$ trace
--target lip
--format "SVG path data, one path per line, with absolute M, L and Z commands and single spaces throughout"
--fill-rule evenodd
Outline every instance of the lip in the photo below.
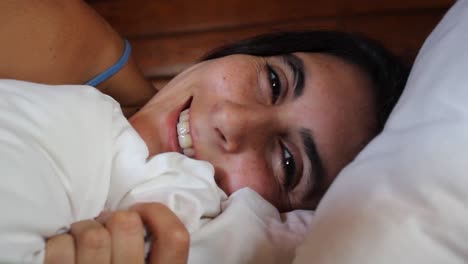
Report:
M 178 120 L 181 112 L 185 109 L 189 107 L 191 103 L 193 97 L 191 96 L 181 105 L 172 112 L 169 115 L 167 119 L 166 124 L 168 129 L 168 133 L 169 139 L 167 143 L 166 148 L 169 149 L 169 152 L 175 152 L 182 153 L 182 149 L 179 144 L 178 140 L 177 127 Z M 190 119 L 189 122 L 190 124 Z

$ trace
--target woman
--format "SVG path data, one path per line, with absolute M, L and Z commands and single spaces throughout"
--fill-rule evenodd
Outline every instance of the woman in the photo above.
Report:
M 280 210 L 285 211 L 296 209 L 313 208 L 341 169 L 350 162 L 368 141 L 380 131 L 406 80 L 406 72 L 391 55 L 371 42 L 355 36 L 336 32 L 291 32 L 266 35 L 227 46 L 209 55 L 202 61 L 177 76 L 169 83 L 138 112 L 130 118 L 130 122 L 146 142 L 152 155 L 163 152 L 176 151 L 195 158 L 209 161 L 215 166 L 217 183 L 228 195 L 240 188 L 247 186 L 255 190 Z M 175 122 L 184 109 L 188 111 L 187 122 Z M 189 132 L 181 135 L 175 126 L 186 128 Z M 179 133 L 179 141 L 174 137 Z
M 275 34 L 246 41 L 216 51 L 176 77 L 154 97 L 155 91 L 149 82 L 144 79 L 131 58 L 122 69 L 97 87 L 120 102 L 131 123 L 146 143 L 151 155 L 171 151 L 182 152 L 191 157 L 208 161 L 215 166 L 217 184 L 228 194 L 247 186 L 255 190 L 282 211 L 300 208 L 313 208 L 341 169 L 378 133 L 399 96 L 406 79 L 406 70 L 387 52 L 370 42 L 355 36 L 333 32 Z M 81 1 L 45 1 L 25 4 L 8 1 L 0 4 L 2 12 L 2 48 L 0 60 L 12 62 L 0 67 L 1 77 L 48 83 L 83 84 L 119 60 L 123 49 L 122 38 Z M 102 216 L 95 221 L 85 221 L 73 224 L 71 234 L 53 237 L 47 244 L 47 262 L 138 262 L 143 260 L 142 222 L 147 224 L 157 239 L 153 244 L 152 261 L 160 263 L 184 263 L 187 257 L 188 237 L 185 230 L 170 211 L 157 204 L 138 205 L 134 210 Z

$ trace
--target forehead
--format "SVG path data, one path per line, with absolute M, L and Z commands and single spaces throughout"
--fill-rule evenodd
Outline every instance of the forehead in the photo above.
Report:
M 302 114 L 294 114 L 295 123 L 310 130 L 313 135 L 319 154 L 323 161 L 326 173 L 326 182 L 330 183 L 336 175 L 346 164 L 350 162 L 362 147 L 372 137 L 375 112 L 371 83 L 367 75 L 358 67 L 337 57 L 330 55 L 315 53 L 298 53 L 296 54 L 304 63 L 304 94 L 296 100 L 293 112 Z

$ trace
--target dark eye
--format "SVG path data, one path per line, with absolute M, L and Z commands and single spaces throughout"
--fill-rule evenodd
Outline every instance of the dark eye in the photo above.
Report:
M 267 68 L 269 81 L 271 88 L 271 96 L 272 104 L 275 104 L 277 101 L 281 93 L 281 82 L 276 72 L 271 66 L 267 65 Z
M 294 158 L 292 154 L 288 148 L 282 143 L 280 143 L 281 147 L 281 156 L 282 164 L 284 179 L 284 186 L 285 190 L 291 190 L 294 186 L 296 182 L 296 166 Z

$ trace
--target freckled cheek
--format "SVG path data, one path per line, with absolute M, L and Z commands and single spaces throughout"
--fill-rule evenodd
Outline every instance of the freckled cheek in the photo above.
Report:
M 204 86 L 209 88 L 211 93 L 215 93 L 219 96 L 231 99 L 231 100 L 240 99 L 244 100 L 251 96 L 254 89 L 257 84 L 257 80 L 254 75 L 245 72 L 232 71 L 224 70 L 212 75 L 215 76 Z

